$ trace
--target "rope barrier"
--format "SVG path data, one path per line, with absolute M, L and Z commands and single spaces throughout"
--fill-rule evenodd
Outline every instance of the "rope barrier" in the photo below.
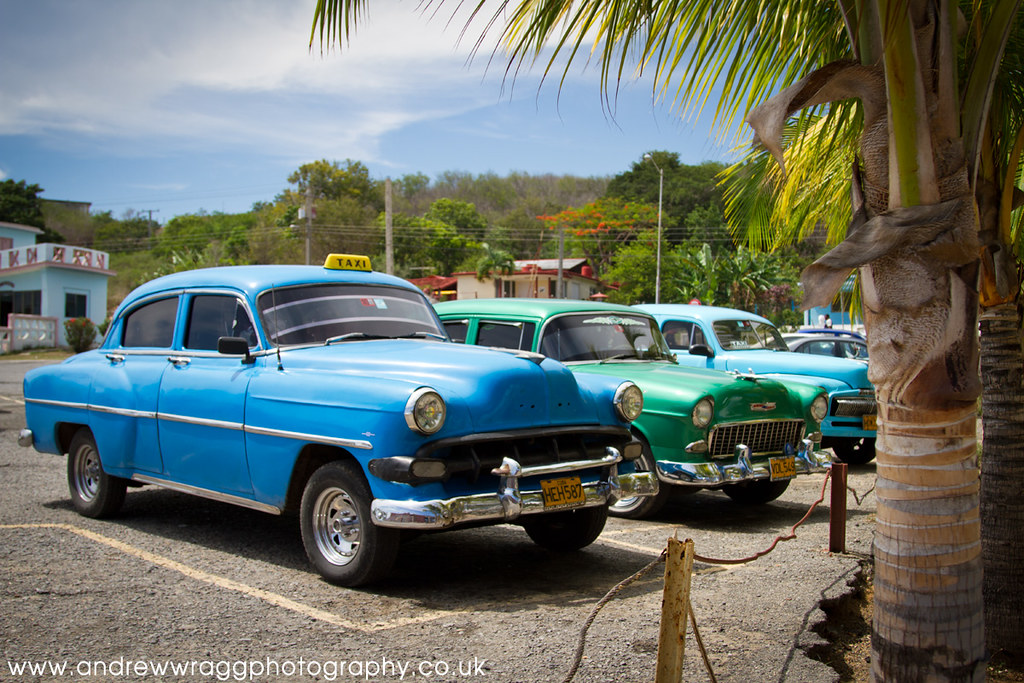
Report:
M 580 631 L 572 665 L 562 683 L 569 683 L 574 678 L 580 667 L 589 629 L 603 607 L 623 589 L 641 578 L 666 559 L 667 550 L 663 550 L 658 557 L 647 565 L 609 590 L 593 608 Z M 832 472 L 828 471 L 823 481 L 819 498 L 811 504 L 807 511 L 789 530 L 787 534 L 777 536 L 767 548 L 747 557 L 736 559 L 722 559 L 706 557 L 695 553 L 694 559 L 708 564 L 737 565 L 751 562 L 772 552 L 780 542 L 796 538 L 796 529 L 806 522 L 818 505 L 824 501 L 827 486 Z M 691 604 L 687 602 L 687 609 L 697 643 L 712 683 L 717 683 L 701 637 L 698 632 L 695 615 Z M 865 496 L 872 491 L 873 487 L 863 495 Z

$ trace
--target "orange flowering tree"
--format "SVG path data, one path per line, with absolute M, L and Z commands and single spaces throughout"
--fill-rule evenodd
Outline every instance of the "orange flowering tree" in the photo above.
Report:
M 619 198 L 602 198 L 578 208 L 570 208 L 553 215 L 537 216 L 552 232 L 565 231 L 566 243 L 566 254 L 586 257 L 598 276 L 606 272 L 619 249 L 632 241 L 642 232 L 657 229 L 657 209 L 647 204 L 627 201 Z

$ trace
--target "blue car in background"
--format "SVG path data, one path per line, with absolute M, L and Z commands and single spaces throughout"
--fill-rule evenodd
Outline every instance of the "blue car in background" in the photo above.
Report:
M 468 525 L 516 523 L 538 544 L 556 550 L 574 550 L 592 543 L 603 529 L 609 505 L 622 498 L 656 494 L 658 481 L 648 472 L 618 474 L 618 463 L 640 457 L 642 448 L 628 428 L 642 410 L 643 394 L 632 382 L 601 376 L 575 376 L 562 364 L 528 352 L 492 350 L 452 343 L 423 293 L 404 280 L 372 271 L 366 257 L 332 255 L 323 266 L 252 266 L 205 269 L 164 276 L 137 288 L 117 309 L 101 347 L 27 373 L 24 383 L 27 425 L 18 442 L 44 453 L 67 454 L 67 479 L 73 506 L 86 517 L 107 517 L 119 511 L 129 485 L 155 485 L 274 514 L 297 510 L 303 545 L 313 566 L 331 583 L 355 586 L 386 576 L 396 559 L 402 530 L 439 530 Z
M 860 361 L 791 352 L 779 332 L 769 320 L 758 315 L 730 308 L 684 304 L 644 304 L 635 307 L 654 316 L 680 364 L 743 373 L 748 371 L 786 381 L 795 381 L 821 386 L 829 394 L 829 412 L 821 424 L 822 447 L 831 448 L 840 460 L 853 464 L 864 464 L 874 458 L 877 410 L 874 387 L 867 378 L 868 365 Z

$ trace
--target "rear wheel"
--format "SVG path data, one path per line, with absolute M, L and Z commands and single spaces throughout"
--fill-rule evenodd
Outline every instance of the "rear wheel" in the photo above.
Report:
M 722 490 L 735 502 L 748 505 L 756 505 L 768 503 L 780 497 L 788 488 L 790 480 L 771 481 L 767 480 L 760 480 L 724 486 Z
M 616 517 L 634 519 L 644 519 L 653 515 L 661 509 L 670 498 L 672 487 L 660 481 L 658 493 L 652 496 L 637 496 L 620 499 L 609 508 L 609 515 Z M 633 462 L 636 472 L 656 472 L 655 460 L 649 446 L 646 441 L 642 441 L 643 449 L 642 456 Z
M 397 556 L 401 535 L 399 530 L 373 525 L 370 516 L 371 493 L 361 470 L 355 462 L 336 461 L 325 464 L 315 471 L 307 483 L 303 493 L 300 511 L 300 524 L 302 540 L 309 560 L 325 580 L 336 585 L 355 586 L 366 584 L 384 577 L 391 569 Z
M 119 511 L 125 499 L 127 480 L 109 475 L 103 471 L 100 455 L 92 434 L 87 428 L 81 428 L 72 438 L 69 449 L 67 465 L 67 477 L 71 499 L 75 508 L 81 515 L 93 518 L 111 517 Z
M 842 462 L 854 465 L 862 465 L 871 461 L 875 456 L 875 438 L 840 438 L 829 439 L 828 445 Z
M 604 528 L 608 514 L 608 507 L 600 506 L 539 515 L 534 520 L 522 523 L 524 530 L 535 543 L 547 549 L 560 552 L 569 552 L 578 550 L 589 545 L 599 537 Z

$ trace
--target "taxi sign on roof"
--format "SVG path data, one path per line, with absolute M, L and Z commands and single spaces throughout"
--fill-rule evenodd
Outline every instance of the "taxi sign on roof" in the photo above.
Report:
M 370 259 L 366 256 L 361 255 L 339 254 L 329 254 L 324 263 L 324 268 L 328 269 L 345 270 L 351 270 L 372 271 Z

